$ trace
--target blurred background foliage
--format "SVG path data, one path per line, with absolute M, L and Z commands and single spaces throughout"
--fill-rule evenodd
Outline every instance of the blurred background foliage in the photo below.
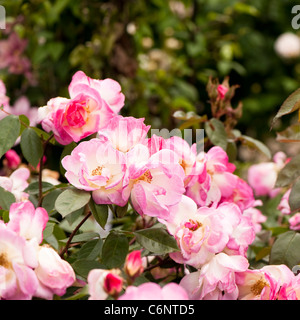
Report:
M 7 86 L 7 95 L 13 100 L 25 94 L 33 106 L 44 106 L 50 98 L 58 96 L 68 97 L 68 86 L 74 73 L 78 70 L 82 70 L 89 76 L 95 78 L 112 78 L 119 81 L 126 97 L 125 106 L 122 110 L 122 116 L 146 117 L 146 122 L 156 128 L 173 128 L 178 125 L 177 120 L 171 116 L 176 110 L 193 111 L 200 115 L 209 114 L 210 110 L 206 89 L 209 77 L 218 78 L 221 83 L 226 76 L 230 76 L 230 85 L 239 84 L 233 103 L 243 102 L 243 115 L 237 127 L 247 134 L 262 140 L 275 133 L 270 130 L 270 124 L 278 109 L 287 96 L 300 86 L 300 58 L 284 59 L 274 52 L 274 42 L 284 32 L 298 33 L 291 26 L 292 15 L 291 9 L 299 1 L 277 0 L 137 0 L 112 0 L 108 1 L 90 0 L 5 0 L 0 2 L 6 9 L 7 30 L 0 30 L 0 40 L 7 40 L 13 32 L 26 42 L 26 46 L 16 44 L 12 54 L 17 58 L 25 57 L 19 69 L 12 71 L 7 64 L 0 69 L 0 77 Z M 286 126 L 280 120 L 277 124 L 277 128 Z

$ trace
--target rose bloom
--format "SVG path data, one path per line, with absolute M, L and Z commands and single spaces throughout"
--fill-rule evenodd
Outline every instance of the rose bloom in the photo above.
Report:
M 100 137 L 104 136 L 111 142 L 114 148 L 125 153 L 132 149 L 136 145 L 144 142 L 147 136 L 150 126 L 145 126 L 143 118 L 137 119 L 133 117 L 128 117 L 116 116 L 111 120 L 105 128 L 98 132 Z
M 231 197 L 236 186 L 237 180 L 233 172 L 235 170 L 235 166 L 228 162 L 228 157 L 226 153 L 222 148 L 216 146 L 211 148 L 208 152 L 200 152 L 197 157 L 196 171 L 186 189 L 186 195 L 190 197 L 200 206 L 208 206 L 212 205 L 216 206 L 221 200 L 223 198 Z
M 42 243 L 43 235 L 43 231 L 45 228 L 49 218 L 47 211 L 41 207 L 35 208 L 33 204 L 29 201 L 23 201 L 25 202 L 14 203 L 10 206 L 9 215 L 9 221 L 6 226 L 27 240 L 35 239 L 38 244 Z
M 283 265 L 269 265 L 259 269 L 251 270 L 247 270 L 243 272 L 237 274 L 237 283 L 239 290 L 239 300 L 276 300 L 280 289 L 284 284 L 288 284 L 293 281 L 295 276 L 291 270 L 287 266 Z
M 215 254 L 224 250 L 227 245 L 231 244 L 234 248 L 238 248 L 238 244 L 232 240 L 232 236 L 233 232 L 240 222 L 242 215 L 240 209 L 235 204 L 229 203 L 223 203 L 216 210 L 215 208 L 201 207 L 198 210 L 194 201 L 188 197 L 183 196 L 181 202 L 175 207 L 171 209 L 171 213 L 169 219 L 165 221 L 159 220 L 166 225 L 170 234 L 174 236 L 177 242 L 180 252 L 174 252 L 170 253 L 170 257 L 178 263 L 185 263 L 197 268 L 208 262 Z
M 89 300 L 105 300 L 109 295 L 116 296 L 121 292 L 123 283 L 123 279 L 119 275 L 119 270 L 115 269 L 110 270 L 98 269 L 94 269 L 89 272 L 87 280 L 88 284 L 89 292 L 89 296 L 90 294 Z
M 177 204 L 180 200 L 185 190 L 183 181 L 185 176 L 183 169 L 178 162 L 178 158 L 175 153 L 170 150 L 161 150 L 154 154 L 150 157 L 148 148 L 143 145 L 138 145 L 127 153 L 127 169 L 124 181 L 123 198 L 127 200 L 129 196 L 134 209 L 141 215 L 146 215 L 154 217 L 165 218 L 169 216 L 170 207 Z
M 278 173 L 284 166 L 288 160 L 283 152 L 277 152 L 274 156 L 272 162 L 264 162 L 250 166 L 248 173 L 248 180 L 249 184 L 253 189 L 256 196 L 267 196 L 274 197 L 280 192 L 280 188 L 275 188 L 275 184 L 277 179 Z
M 38 265 L 34 270 L 37 278 L 39 282 L 37 290 L 34 296 L 46 299 L 52 299 L 54 294 L 61 296 L 66 293 L 66 289 L 72 285 L 76 279 L 74 271 L 69 263 L 61 258 L 57 252 L 48 245 L 38 246 L 38 253 L 37 251 L 38 261 Z
M 116 204 L 123 207 L 127 202 L 128 199 L 123 200 L 122 195 L 122 183 L 126 168 L 125 159 L 123 153 L 113 148 L 111 144 L 108 140 L 103 140 L 95 138 L 88 141 L 81 142 L 77 147 L 73 149 L 72 153 L 62 159 L 62 165 L 66 170 L 65 175 L 69 182 L 77 188 L 88 191 L 92 191 L 92 197 L 97 204 Z
M 0 186 L 6 190 L 12 193 L 15 197 L 17 202 L 27 199 L 28 199 L 29 195 L 23 191 L 28 187 L 29 184 L 27 180 L 28 180 L 30 176 L 30 172 L 29 169 L 25 168 L 19 168 L 12 172 L 12 174 L 8 177 L 0 176 Z
M 230 88 L 225 87 L 227 86 L 222 85 L 218 85 L 217 89 L 219 97 L 221 100 L 224 99 L 224 98 L 226 94 L 229 89 Z
M 157 284 L 152 282 L 148 282 L 141 285 L 137 287 L 135 286 L 128 286 L 125 292 L 118 300 L 188 300 L 188 295 L 184 288 L 179 285 L 175 283 L 170 283 L 166 285 L 162 288 Z
M 248 261 L 245 257 L 237 255 L 229 256 L 224 253 L 219 253 L 212 258 L 208 263 L 202 266 L 201 270 L 188 274 L 181 280 L 180 285 L 185 288 L 189 295 L 189 299 L 196 300 L 236 300 L 239 293 L 235 276 L 236 272 L 246 271 L 249 265 Z
M 116 115 L 116 110 L 119 110 L 123 105 L 124 99 L 117 98 L 122 94 L 116 89 L 116 85 L 113 80 L 105 81 L 95 80 L 86 76 L 83 72 L 79 71 L 73 77 L 69 87 L 70 99 L 58 97 L 48 101 L 47 106 L 39 108 L 39 119 L 44 130 L 48 132 L 52 131 L 57 141 L 63 145 L 67 145 L 73 141 L 77 142 L 86 137 L 98 131 L 102 128 L 106 126 L 109 121 Z
M 32 298 L 36 291 L 38 286 L 38 281 L 33 270 L 33 268 L 37 266 L 36 252 L 33 246 L 32 246 L 22 237 L 15 232 L 11 230 L 0 220 L 0 299 L 11 300 L 28 300 Z

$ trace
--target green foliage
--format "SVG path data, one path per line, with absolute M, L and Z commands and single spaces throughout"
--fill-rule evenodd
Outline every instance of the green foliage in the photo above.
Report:
M 15 142 L 19 135 L 20 129 L 20 124 L 18 116 L 10 115 L 1 120 L 0 123 L 0 157 L 2 157 L 8 150 L 12 148 L 15 143 Z

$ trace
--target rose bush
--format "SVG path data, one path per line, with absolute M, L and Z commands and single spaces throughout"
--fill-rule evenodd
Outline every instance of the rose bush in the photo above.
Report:
M 146 119 L 121 116 L 125 98 L 119 83 L 111 79 L 96 80 L 79 71 L 73 77 L 69 86 L 70 98 L 54 97 L 38 110 L 35 120 L 30 121 L 29 114 L 20 114 L 10 107 L 4 84 L 1 83 L 0 155 L 3 159 L 0 183 L 0 299 L 52 299 L 129 300 L 146 299 L 281 300 L 294 300 L 300 297 L 298 266 L 300 262 L 298 225 L 300 210 L 299 191 L 299 157 L 292 158 L 280 151 L 272 157 L 270 150 L 261 142 L 243 134 L 234 128 L 241 115 L 241 105 L 235 108 L 231 104 L 236 86 L 230 87 L 227 79 L 221 84 L 216 80 L 210 80 L 207 89 L 210 99 L 211 117 L 177 112 L 173 116 L 182 121 L 181 130 L 191 127 L 204 130 L 204 139 L 190 144 L 181 136 L 163 137 L 151 133 Z M 230 151 L 245 147 L 255 148 L 265 156 L 265 161 L 253 164 L 244 169 Z M 286 100 L 275 119 L 298 109 L 300 97 L 298 90 L 291 99 Z M 60 168 L 59 173 L 49 169 L 47 150 L 52 149 L 61 153 L 54 158 Z

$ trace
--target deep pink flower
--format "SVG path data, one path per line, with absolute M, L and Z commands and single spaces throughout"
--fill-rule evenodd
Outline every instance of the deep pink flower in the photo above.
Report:
M 116 296 L 120 293 L 122 289 L 123 281 L 119 274 L 119 270 L 115 269 L 110 270 L 100 269 L 94 269 L 89 272 L 87 280 L 88 281 L 89 295 L 90 295 L 89 300 L 105 300 L 109 295 Z
M 127 255 L 124 267 L 124 270 L 127 276 L 132 280 L 139 276 L 143 271 L 144 269 L 142 260 L 141 255 L 141 251 L 139 250 L 135 250 L 133 251 Z
M 20 165 L 21 161 L 20 157 L 19 156 L 15 150 L 11 149 L 5 153 L 5 160 L 6 158 L 8 168 L 15 170 Z
M 229 89 L 229 88 L 223 85 L 218 85 L 217 89 L 219 96 L 220 99 L 224 99 L 224 98 L 226 94 Z

